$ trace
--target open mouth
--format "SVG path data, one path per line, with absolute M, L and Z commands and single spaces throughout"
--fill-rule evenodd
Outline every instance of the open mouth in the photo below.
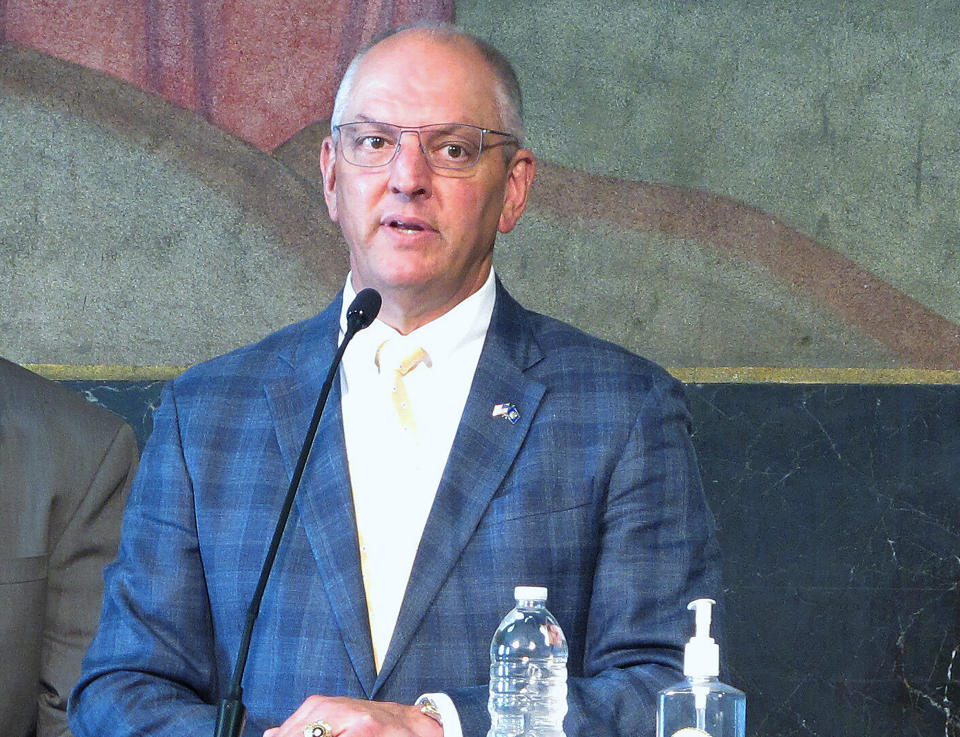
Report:
M 382 221 L 384 225 L 395 231 L 408 234 L 432 231 L 433 229 L 428 223 L 421 219 L 415 217 L 411 218 L 400 216 L 389 216 Z
M 405 232 L 420 232 L 426 230 L 423 226 L 416 223 L 411 223 L 399 220 L 393 220 L 388 224 L 391 228 Z

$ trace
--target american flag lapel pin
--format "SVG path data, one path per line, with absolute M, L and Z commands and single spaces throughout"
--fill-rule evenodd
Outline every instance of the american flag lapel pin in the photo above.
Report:
M 492 418 L 501 417 L 508 420 L 512 424 L 516 424 L 520 418 L 520 414 L 514 404 L 510 403 L 499 403 L 494 406 L 492 413 Z

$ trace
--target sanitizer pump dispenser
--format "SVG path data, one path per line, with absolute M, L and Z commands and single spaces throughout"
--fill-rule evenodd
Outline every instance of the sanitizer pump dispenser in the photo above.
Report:
M 658 693 L 657 737 L 745 737 L 745 716 L 746 698 L 744 693 L 719 681 L 719 646 L 710 635 L 710 625 L 714 601 L 710 599 L 697 599 L 687 606 L 695 612 L 695 633 L 685 647 L 684 660 L 685 680 Z

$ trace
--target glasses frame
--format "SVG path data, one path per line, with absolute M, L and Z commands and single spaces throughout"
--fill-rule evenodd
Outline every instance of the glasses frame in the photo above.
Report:
M 332 127 L 332 132 L 339 144 L 341 128 L 354 125 L 388 126 L 396 131 L 396 141 L 390 158 L 383 163 L 373 164 L 364 164 L 351 161 L 344 152 L 344 160 L 351 165 L 366 168 L 378 168 L 390 165 L 396 158 L 401 148 L 403 134 L 409 132 L 417 135 L 418 147 L 431 169 L 439 169 L 443 172 L 468 172 L 476 166 L 484 152 L 489 149 L 512 144 L 520 146 L 520 140 L 515 134 L 501 130 L 484 128 L 477 125 L 453 122 L 404 127 L 381 121 L 372 121 L 360 120 L 336 125 Z M 455 126 L 469 128 L 480 131 L 480 144 L 475 160 L 466 167 L 450 167 L 437 164 L 431 161 L 424 148 L 420 133 L 423 129 L 443 126 Z M 485 134 L 493 134 L 503 136 L 513 140 L 489 144 L 485 142 Z

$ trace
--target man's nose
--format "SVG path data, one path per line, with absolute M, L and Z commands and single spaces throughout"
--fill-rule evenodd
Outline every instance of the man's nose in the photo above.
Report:
M 410 197 L 419 196 L 429 196 L 432 172 L 422 150 L 419 135 L 416 131 L 403 131 L 400 135 L 400 148 L 390 165 L 390 187 L 393 192 Z

